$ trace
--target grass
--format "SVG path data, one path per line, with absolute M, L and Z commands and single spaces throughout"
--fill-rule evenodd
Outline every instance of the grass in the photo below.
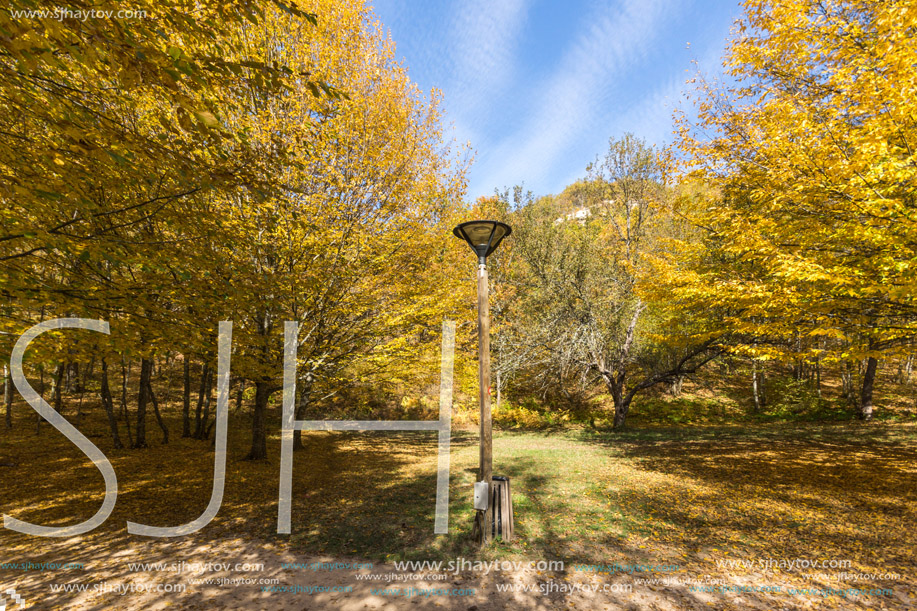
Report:
M 746 362 L 720 361 L 684 383 L 684 391 L 677 396 L 670 395 L 661 385 L 636 395 L 631 405 L 627 420 L 629 426 L 638 429 L 657 428 L 725 426 L 754 426 L 758 424 L 801 423 L 840 423 L 855 420 L 857 415 L 848 398 L 842 396 L 839 377 L 825 374 L 818 389 L 814 379 L 795 380 L 788 372 L 773 363 L 769 368 L 766 389 L 766 403 L 760 410 L 755 410 L 750 385 L 750 370 Z M 599 392 L 589 395 L 576 407 L 536 400 L 528 396 L 516 402 L 511 398 L 494 411 L 494 426 L 516 430 L 554 430 L 575 425 L 587 425 L 602 429 L 611 429 L 614 408 L 610 395 Z M 885 363 L 878 373 L 874 396 L 874 419 L 884 422 L 917 423 L 917 402 L 913 383 L 900 381 L 894 368 Z M 476 414 L 470 410 L 461 413 L 464 422 L 476 422 Z
M 635 426 L 620 432 L 571 427 L 537 431 L 497 430 L 494 442 L 495 474 L 511 476 L 517 537 L 480 553 L 469 540 L 473 516 L 471 493 L 479 456 L 475 432 L 456 429 L 452 441 L 449 535 L 434 536 L 436 441 L 434 433 L 306 433 L 307 449 L 294 459 L 293 535 L 276 534 L 280 420 L 275 410 L 269 422 L 268 461 L 242 461 L 248 449 L 248 418 L 241 412 L 231 416 L 225 500 L 214 522 L 192 537 L 201 541 L 235 537 L 263 540 L 303 554 L 327 554 L 375 561 L 468 558 L 523 560 L 563 560 L 568 568 L 576 564 L 632 564 L 679 565 L 683 575 L 724 575 L 716 561 L 809 558 L 850 560 L 849 572 L 901 574 L 901 579 L 879 583 L 906 600 L 916 600 L 915 563 L 917 508 L 917 425 L 908 423 L 804 422 L 760 422 L 698 426 Z M 171 409 L 167 415 L 173 439 L 169 446 L 159 444 L 159 432 L 151 421 L 148 450 L 113 450 L 100 409 L 88 405 L 80 429 L 109 456 L 119 477 L 119 497 L 114 513 L 100 528 L 80 538 L 68 560 L 92 562 L 99 549 L 109 550 L 143 541 L 126 533 L 126 520 L 161 526 L 177 525 L 196 518 L 208 503 L 214 459 L 207 442 L 177 438 L 179 422 Z M 36 436 L 33 414 L 17 404 L 15 427 L 0 434 L 0 511 L 39 524 L 70 524 L 91 517 L 101 502 L 103 486 L 99 473 L 74 446 L 46 424 Z M 0 546 L 10 558 L 41 558 L 43 540 L 0 529 Z M 783 584 L 837 586 L 816 573 L 785 572 L 763 577 Z M 744 571 L 729 569 L 735 579 Z

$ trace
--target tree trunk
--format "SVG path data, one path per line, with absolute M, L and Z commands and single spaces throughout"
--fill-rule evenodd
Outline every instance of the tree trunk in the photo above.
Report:
M 119 449 L 123 449 L 123 444 L 120 438 L 117 423 L 114 412 L 113 400 L 110 388 L 109 381 L 107 361 L 102 358 L 101 367 L 100 393 L 103 406 L 105 410 L 112 436 L 114 448 Z
M 309 404 L 314 378 L 313 373 L 309 372 L 303 376 L 300 391 L 296 397 L 295 416 L 295 420 L 304 420 Z M 305 446 L 302 441 L 302 431 L 298 429 L 294 431 L 293 451 L 299 450 L 303 450 Z
M 909 384 L 912 373 L 913 361 L 913 353 L 908 355 L 903 362 L 899 361 L 897 379 L 898 384 Z
M 820 354 L 816 356 L 815 367 L 815 380 L 817 397 L 820 399 L 822 398 L 821 369 L 821 360 Z
M 147 392 L 149 399 L 152 404 L 157 422 L 162 432 L 163 436 L 162 444 L 168 444 L 169 438 L 169 434 L 168 429 L 163 420 L 160 412 L 158 402 L 152 388 L 151 383 L 148 382 L 147 387 Z
M 58 413 L 62 413 L 62 384 L 65 371 L 67 368 L 64 363 L 60 363 L 55 370 L 55 375 L 52 382 L 53 383 L 52 394 L 53 407 Z
M 71 395 L 75 390 L 74 385 L 74 381 L 76 374 L 74 371 L 74 366 L 76 363 L 71 362 L 66 365 L 65 369 L 66 375 L 66 382 L 67 392 Z
M 240 410 L 242 405 L 245 386 L 245 379 L 240 377 L 238 380 L 238 384 L 236 398 L 236 411 Z
M 142 358 L 138 396 L 137 419 L 136 434 L 133 448 L 147 448 L 145 423 L 146 409 L 149 398 L 148 392 L 152 370 L 152 360 L 148 358 Z
M 858 410 L 859 408 L 859 398 L 857 395 L 857 386 L 858 386 L 861 367 L 861 363 L 857 360 L 857 366 L 855 369 L 853 361 L 848 360 L 846 364 L 847 375 L 849 387 L 849 391 L 847 397 L 849 406 Z
M 121 414 L 126 426 L 129 447 L 134 447 L 133 438 L 130 425 L 130 416 L 127 401 L 127 393 L 129 369 L 129 363 L 122 355 L 121 360 L 121 394 L 120 398 Z
M 841 371 L 842 389 L 842 396 L 846 399 L 849 405 L 853 387 L 852 380 L 852 367 L 849 359 L 844 361 Z
M 191 387 L 190 364 L 189 356 L 186 354 L 183 358 L 183 424 L 182 437 L 185 438 L 191 437 L 190 420 L 190 401 Z
M 45 385 L 44 368 L 42 364 L 39 364 L 38 368 L 39 372 L 39 389 L 38 394 L 43 400 L 45 391 Z M 40 414 L 36 413 L 36 435 L 40 434 L 42 418 Z
M 625 427 L 627 415 L 628 415 L 631 398 L 623 394 L 623 389 L 619 387 L 617 391 L 612 393 L 615 409 L 613 424 L 613 429 L 620 429 Z
M 619 380 L 615 378 L 613 374 L 606 372 L 599 368 L 600 374 L 608 390 L 612 397 L 615 411 L 613 421 L 613 429 L 623 428 L 625 425 L 631 397 L 626 396 L 624 392 L 624 380 L 622 375 Z
M 759 390 L 758 364 L 756 359 L 752 359 L 752 386 L 754 406 L 754 413 L 760 413 L 762 405 Z
M 859 419 L 869 422 L 873 417 L 873 389 L 878 360 L 874 357 L 869 357 L 867 363 L 863 378 L 861 397 L 858 414 Z
M 12 416 L 11 412 L 12 398 L 12 393 L 10 371 L 9 366 L 5 364 L 4 367 L 4 392 L 5 414 L 6 429 L 12 429 Z
M 758 389 L 762 408 L 766 408 L 768 404 L 766 381 L 766 373 L 762 365 L 761 371 L 759 373 L 759 378 Z
M 203 413 L 203 409 L 205 398 L 209 401 L 209 387 L 210 369 L 209 364 L 205 362 L 202 368 L 198 399 L 195 416 L 195 430 L 193 436 L 196 439 L 201 439 L 204 431 L 204 424 L 202 419 Z
M 672 382 L 669 389 L 672 396 L 677 398 L 681 395 L 683 387 L 684 376 L 677 376 Z
M 201 420 L 201 431 L 199 439 L 205 439 L 209 438 L 210 425 L 208 424 L 212 400 L 214 377 L 214 371 L 209 369 L 208 374 L 207 385 Z
M 246 458 L 248 460 L 262 460 L 267 458 L 266 447 L 266 432 L 265 421 L 268 402 L 272 389 L 272 384 L 268 381 L 261 380 L 255 382 L 255 396 L 253 413 L 252 432 L 252 442 L 251 449 Z
M 79 395 L 77 407 L 76 422 L 76 426 L 79 427 L 81 422 L 82 416 L 83 398 L 84 400 L 85 390 L 87 386 L 87 382 L 85 379 L 81 380 L 77 379 L 77 391 Z M 84 374 L 84 378 L 87 368 L 83 368 Z

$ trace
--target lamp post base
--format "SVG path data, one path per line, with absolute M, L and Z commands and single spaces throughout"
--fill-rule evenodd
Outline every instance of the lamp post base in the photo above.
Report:
M 472 531 L 472 540 L 481 545 L 485 545 L 497 537 L 501 538 L 504 542 L 512 541 L 514 533 L 514 521 L 510 482 L 509 477 L 493 476 L 492 484 L 490 488 L 489 511 L 477 510 Z
M 472 540 L 479 545 L 485 545 L 490 541 L 486 541 L 483 539 L 485 532 L 485 530 L 483 526 L 485 513 L 484 511 L 478 510 L 475 514 L 475 518 L 472 533 Z

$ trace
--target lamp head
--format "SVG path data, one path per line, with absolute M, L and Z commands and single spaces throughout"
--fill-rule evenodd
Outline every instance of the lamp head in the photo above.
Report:
M 496 250 L 503 238 L 511 234 L 511 227 L 503 222 L 485 220 L 464 222 L 453 229 L 453 235 L 466 241 L 478 257 L 480 265 L 484 265 L 487 257 Z

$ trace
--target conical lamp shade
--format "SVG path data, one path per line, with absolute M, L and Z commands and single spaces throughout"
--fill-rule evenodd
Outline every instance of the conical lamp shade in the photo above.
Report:
M 478 256 L 481 262 L 488 256 L 496 250 L 503 238 L 511 234 L 511 228 L 507 224 L 497 221 L 482 220 L 478 221 L 471 221 L 463 223 L 454 228 L 453 232 L 455 236 L 465 240 Z

